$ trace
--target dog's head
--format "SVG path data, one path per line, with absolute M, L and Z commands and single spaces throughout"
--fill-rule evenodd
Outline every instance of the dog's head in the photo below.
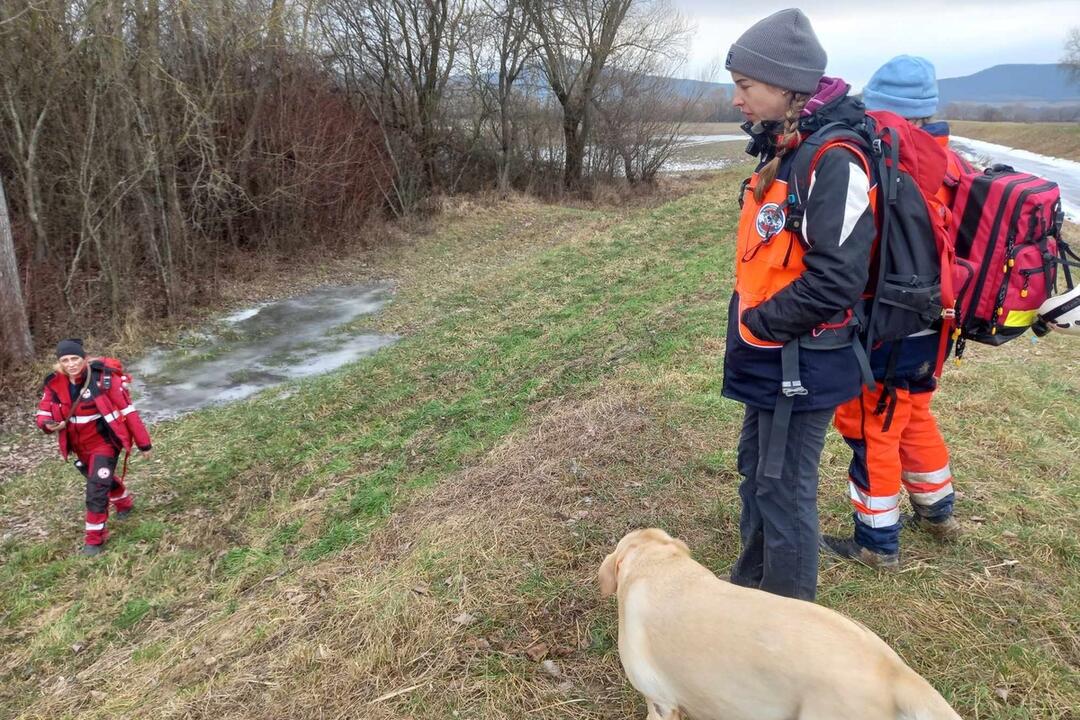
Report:
M 620 567 L 632 552 L 648 544 L 662 544 L 671 546 L 681 553 L 690 554 L 689 548 L 680 540 L 673 538 L 664 531 L 657 528 L 648 528 L 631 531 L 622 538 L 613 552 L 606 556 L 599 569 L 599 576 L 600 588 L 602 597 L 608 597 L 617 591 Z

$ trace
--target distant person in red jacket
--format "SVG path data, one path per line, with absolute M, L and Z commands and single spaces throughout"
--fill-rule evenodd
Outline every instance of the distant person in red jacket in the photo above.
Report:
M 126 517 L 133 509 L 133 497 L 129 494 L 121 476 L 115 475 L 120 450 L 129 451 L 133 445 L 148 456 L 151 450 L 151 439 L 132 402 L 125 386 L 128 379 L 116 361 L 98 358 L 88 360 L 81 339 L 64 339 L 57 345 L 57 368 L 45 378 L 42 397 L 37 410 L 37 425 L 43 432 L 57 434 L 60 453 L 66 460 L 72 450 L 78 458 L 74 465 L 86 479 L 86 510 L 84 555 L 98 555 L 108 537 L 107 523 L 109 504 L 114 505 L 118 518 Z

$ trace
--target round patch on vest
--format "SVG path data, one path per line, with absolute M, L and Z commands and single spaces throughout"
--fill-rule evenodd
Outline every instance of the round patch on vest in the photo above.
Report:
M 91 391 L 89 389 L 85 389 L 82 393 L 82 397 L 85 399 L 90 399 L 91 395 Z
M 110 474 L 110 469 L 103 467 L 98 470 L 97 474 L 99 478 L 104 479 L 108 478 Z
M 784 210 L 776 203 L 768 203 L 761 207 L 757 215 L 755 224 L 757 231 L 762 238 L 769 239 L 775 236 L 784 228 L 786 221 L 786 215 Z

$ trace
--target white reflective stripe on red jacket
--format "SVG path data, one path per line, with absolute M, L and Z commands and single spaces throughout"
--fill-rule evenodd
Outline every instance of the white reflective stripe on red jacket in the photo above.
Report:
M 100 414 L 93 414 L 95 415 L 83 416 L 77 415 L 70 418 L 69 422 L 73 424 L 83 424 L 95 421 L 103 416 Z

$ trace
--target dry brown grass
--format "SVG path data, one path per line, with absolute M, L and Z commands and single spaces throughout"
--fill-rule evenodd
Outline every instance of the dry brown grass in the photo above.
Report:
M 635 699 L 624 690 L 615 657 L 590 654 L 598 626 L 610 642 L 610 609 L 596 597 L 594 571 L 612 541 L 633 524 L 658 522 L 657 499 L 637 496 L 640 488 L 669 467 L 682 465 L 711 442 L 706 436 L 682 432 L 674 439 L 641 388 L 612 388 L 598 397 L 559 401 L 536 409 L 536 420 L 488 454 L 481 463 L 454 476 L 400 510 L 365 544 L 318 566 L 302 566 L 247 591 L 233 609 L 208 599 L 144 630 L 136 647 L 117 647 L 77 674 L 78 684 L 58 684 L 35 705 L 33 717 L 59 717 L 72 712 L 85 717 L 289 717 L 364 718 L 444 717 L 457 710 L 467 717 L 614 717 L 633 710 Z M 168 648 L 160 657 L 139 663 L 132 659 L 152 648 Z M 544 672 L 540 660 L 556 662 L 559 678 Z M 67 610 L 60 606 L 39 622 L 47 623 Z

